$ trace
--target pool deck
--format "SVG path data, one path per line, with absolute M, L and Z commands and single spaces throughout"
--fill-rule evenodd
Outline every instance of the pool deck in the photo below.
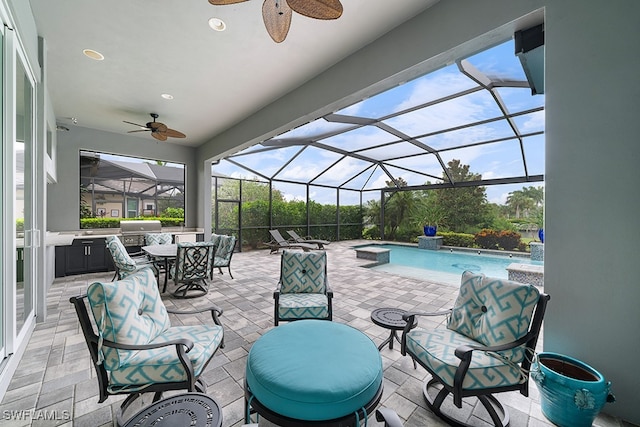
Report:
M 56 279 L 47 296 L 48 315 L 46 321 L 37 325 L 18 368 L 0 405 L 0 414 L 10 411 L 56 411 L 60 415 L 67 413 L 72 420 L 1 419 L 3 427 L 47 426 L 83 427 L 112 426 L 115 408 L 123 399 L 111 396 L 105 403 L 98 403 L 97 382 L 88 351 L 69 297 L 85 292 L 89 284 L 95 281 L 110 281 L 114 273 L 71 276 Z M 273 328 L 273 292 L 279 277 L 280 256 L 264 250 L 234 254 L 231 267 L 234 279 L 225 271 L 224 275 L 214 274 L 207 296 L 189 300 L 177 300 L 167 292 L 161 296 L 168 307 L 185 310 L 214 303 L 225 309 L 221 319 L 225 329 L 225 348 L 218 351 L 202 376 L 208 386 L 207 393 L 218 401 L 223 411 L 223 427 L 243 425 L 243 387 L 247 354 L 253 343 L 262 335 Z M 434 283 L 429 277 L 409 278 L 362 267 L 371 261 L 356 258 L 353 246 L 373 243 L 363 240 L 331 243 L 327 248 L 328 276 L 334 295 L 334 321 L 355 327 L 367 335 L 378 345 L 388 337 L 389 331 L 374 324 L 370 318 L 372 310 L 382 307 L 395 307 L 407 310 L 437 311 L 451 307 L 458 293 L 457 287 Z M 415 369 L 410 359 L 401 355 L 397 348 L 391 350 L 386 347 L 381 350 L 384 373 L 384 392 L 380 405 L 397 411 L 405 427 L 430 426 L 447 426 L 427 409 L 422 394 L 422 384 L 428 374 L 421 368 Z M 497 398 L 510 409 L 511 427 L 553 427 L 541 412 L 538 389 L 531 383 L 529 399 L 515 392 L 501 393 Z M 629 427 L 629 424 L 601 413 L 594 424 L 601 427 Z M 468 406 L 476 425 L 485 425 L 486 413 L 476 407 Z M 443 323 L 444 318 L 430 318 L 421 323 L 422 327 L 434 327 Z M 368 422 L 372 427 L 383 427 L 370 415 Z M 185 323 L 205 321 L 204 318 L 190 318 Z M 171 317 L 172 324 L 182 324 L 177 318 Z

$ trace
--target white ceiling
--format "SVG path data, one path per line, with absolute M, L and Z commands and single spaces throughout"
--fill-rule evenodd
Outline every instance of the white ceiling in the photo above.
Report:
M 276 44 L 267 33 L 262 20 L 262 1 L 254 0 L 228 6 L 212 6 L 205 0 L 119 0 L 115 1 L 81 0 L 30 0 L 39 33 L 47 42 L 46 67 L 49 91 L 58 124 L 68 127 L 75 125 L 70 118 L 76 118 L 78 126 L 120 133 L 138 129 L 123 120 L 143 124 L 152 120 L 148 113 L 158 113 L 160 122 L 187 135 L 185 139 L 168 138 L 167 142 L 192 146 L 199 145 L 302 84 L 329 67 L 437 2 L 439 0 L 343 0 L 344 14 L 336 21 L 314 20 L 294 12 L 290 31 L 284 43 Z M 222 18 L 228 26 L 226 32 L 215 32 L 207 25 L 210 17 Z M 93 61 L 82 54 L 86 48 L 97 50 L 105 56 L 104 61 Z M 151 139 L 149 132 L 133 133 L 132 136 Z M 161 96 L 164 92 L 173 95 L 174 100 L 165 100 Z

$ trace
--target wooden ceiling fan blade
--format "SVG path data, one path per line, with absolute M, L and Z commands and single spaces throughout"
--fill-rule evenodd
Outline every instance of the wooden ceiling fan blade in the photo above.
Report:
M 167 137 L 180 138 L 185 138 L 186 136 L 186 135 L 178 131 L 169 128 L 164 133 Z
M 145 132 L 148 132 L 152 130 L 150 129 L 139 129 L 141 130 L 136 130 L 128 131 L 127 133 Z
M 209 0 L 209 3 L 213 5 L 226 5 L 238 3 L 247 1 L 249 0 Z
M 339 0 L 286 0 L 291 9 L 296 12 L 305 16 L 316 19 L 329 20 L 339 18 L 343 12 L 343 6 Z
M 156 139 L 161 141 L 165 141 L 167 140 L 167 136 L 163 133 L 159 132 L 152 132 L 151 135 Z
M 265 0 L 263 4 L 262 11 L 263 18 L 267 31 L 271 37 L 276 43 L 280 43 L 285 40 L 290 27 L 292 15 L 292 10 L 287 3 L 286 0 Z

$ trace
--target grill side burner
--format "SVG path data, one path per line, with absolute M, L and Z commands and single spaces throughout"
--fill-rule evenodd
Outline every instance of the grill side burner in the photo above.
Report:
M 145 233 L 152 233 L 161 232 L 161 222 L 157 220 L 133 220 L 131 221 L 121 221 L 120 225 L 121 231 L 121 235 L 118 236 L 125 247 L 140 246 L 145 246 Z

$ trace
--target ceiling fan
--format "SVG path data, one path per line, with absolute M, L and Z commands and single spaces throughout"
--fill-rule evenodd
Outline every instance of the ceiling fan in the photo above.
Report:
M 293 11 L 308 17 L 316 19 L 327 20 L 337 19 L 342 15 L 343 7 L 339 0 L 265 0 L 262 7 L 263 20 L 268 33 L 276 43 L 283 42 L 288 33 L 290 26 Z M 249 0 L 208 0 L 213 5 L 228 5 L 247 1 Z
M 127 121 L 123 121 L 126 123 L 141 127 L 145 129 L 143 129 L 128 131 L 128 133 L 142 132 L 151 131 L 151 136 L 158 140 L 162 141 L 166 141 L 167 137 L 180 138 L 185 138 L 186 135 L 178 131 L 168 128 L 165 124 L 155 121 L 160 116 L 156 113 L 149 113 L 153 120 L 152 122 L 148 122 L 144 125 L 139 124 Z

